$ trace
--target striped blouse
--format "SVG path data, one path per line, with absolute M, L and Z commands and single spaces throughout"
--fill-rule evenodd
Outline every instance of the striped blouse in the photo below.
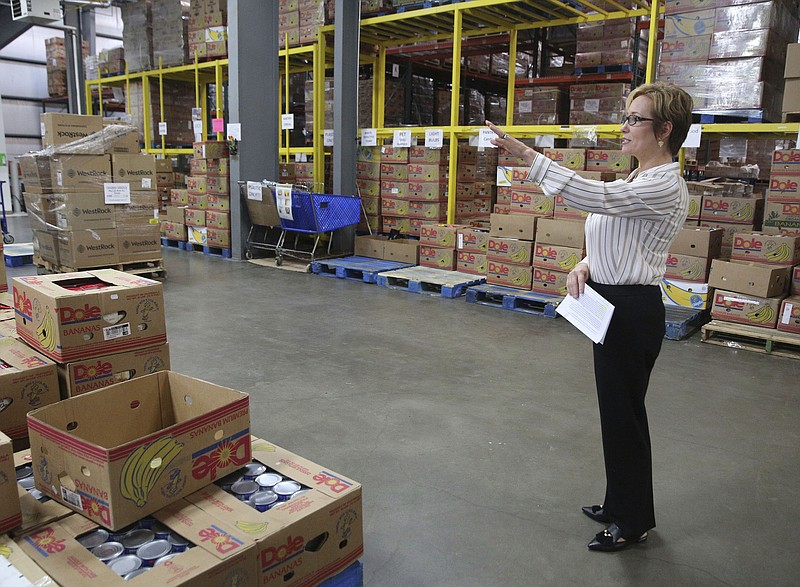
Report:
M 582 178 L 573 170 L 561 166 L 538 153 L 529 170 L 527 179 L 537 183 L 548 196 L 561 195 L 570 206 L 589 212 L 585 227 L 587 255 L 583 262 L 588 263 L 591 280 L 605 285 L 658 285 L 665 273 L 668 248 L 681 228 L 688 214 L 688 191 L 680 172 L 679 164 L 675 162 L 644 170 L 636 170 L 625 180 L 606 182 Z

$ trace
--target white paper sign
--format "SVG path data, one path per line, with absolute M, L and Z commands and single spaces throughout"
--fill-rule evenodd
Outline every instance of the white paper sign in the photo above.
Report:
M 702 124 L 691 124 L 687 136 L 682 146 L 684 148 L 697 148 L 700 146 L 702 131 Z
M 393 134 L 393 141 L 392 146 L 395 148 L 406 148 L 411 146 L 411 130 L 395 130 Z
M 428 129 L 425 133 L 425 147 L 432 149 L 441 149 L 443 146 L 443 129 Z
M 496 147 L 490 142 L 495 138 L 497 138 L 497 136 L 491 129 L 487 128 L 483 128 L 479 130 L 478 139 L 478 148 L 485 148 Z
M 229 123 L 227 126 L 227 131 L 226 136 L 235 140 L 240 141 L 241 139 L 241 123 Z
M 142 178 L 141 185 L 142 185 L 142 189 L 151 189 L 152 187 L 152 178 L 146 177 L 148 178 Z
M 194 134 L 198 135 L 202 134 L 203 130 L 203 124 L 202 120 L 193 120 L 192 122 Z
M 191 117 L 193 121 L 197 121 L 202 120 L 202 109 L 200 108 L 192 108 L 192 113 Z
M 104 183 L 104 198 L 105 204 L 130 204 L 131 200 L 130 184 L 126 183 Z
M 393 64 L 392 67 L 392 77 L 399 78 L 400 74 L 399 64 Z
M 555 135 L 542 135 L 534 137 L 534 146 L 541 147 L 550 148 L 554 148 Z
M 165 122 L 159 122 L 158 124 L 158 128 L 159 136 L 165 136 L 168 134 L 167 129 L 167 123 Z
M 259 201 L 263 201 L 263 196 L 262 187 L 261 183 L 248 181 L 247 184 L 247 198 L 250 200 Z
M 324 143 L 323 141 L 324 146 L 330 147 L 334 146 L 334 129 L 325 129 L 324 132 Z
M 377 146 L 377 132 L 375 128 L 371 128 L 367 129 L 362 129 L 361 140 L 361 146 Z
M 292 186 L 285 184 L 278 184 L 275 189 L 276 204 L 280 218 L 288 220 L 293 220 L 292 211 Z
M 584 112 L 592 112 L 596 113 L 599 112 L 600 103 L 600 99 L 584 99 Z
M 281 114 L 281 128 L 284 130 L 294 130 L 294 114 Z
M 308 158 L 306 153 L 297 153 L 295 156 L 295 162 L 307 162 Z

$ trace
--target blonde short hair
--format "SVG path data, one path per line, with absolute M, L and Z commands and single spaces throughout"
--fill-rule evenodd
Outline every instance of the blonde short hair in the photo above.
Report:
M 672 123 L 672 130 L 667 140 L 671 154 L 676 155 L 685 140 L 692 122 L 692 114 L 693 102 L 691 96 L 684 90 L 675 84 L 657 81 L 652 83 L 639 86 L 630 93 L 626 101 L 626 108 L 628 108 L 633 100 L 640 96 L 647 96 L 653 102 L 653 115 L 655 119 L 653 125 L 654 134 L 658 135 L 667 121 Z

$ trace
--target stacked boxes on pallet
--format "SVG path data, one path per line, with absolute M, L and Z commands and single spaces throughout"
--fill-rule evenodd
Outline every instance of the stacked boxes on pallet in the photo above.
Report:
M 379 148 L 365 147 L 358 147 L 356 165 L 356 184 L 361 200 L 365 216 L 359 226 L 359 230 L 375 233 L 382 231 L 381 200 L 380 155 Z
M 667 305 L 701 309 L 708 309 L 710 302 L 708 280 L 711 263 L 720 256 L 724 234 L 724 230 L 712 228 L 698 228 L 695 226 L 682 228 L 670 246 L 667 257 L 665 276 L 660 284 L 663 302 Z
M 796 43 L 788 45 L 784 74 L 785 83 L 783 105 L 782 104 L 783 119 L 796 120 L 800 110 L 800 43 Z
M 223 0 L 194 0 L 191 2 L 188 23 L 189 47 L 189 60 L 194 62 L 195 56 L 200 61 L 227 58 L 227 2 Z
M 228 144 L 224 141 L 208 141 L 194 143 L 190 174 L 187 178 L 187 208 L 183 211 L 188 233 L 188 241 L 194 244 L 227 249 L 231 248 L 230 219 L 229 156 Z
M 189 7 L 179 0 L 151 0 L 153 64 L 157 67 L 170 67 L 183 65 L 189 61 L 189 39 L 188 35 Z
M 573 125 L 594 124 L 619 124 L 625 108 L 625 103 L 629 90 L 629 84 L 609 82 L 610 83 L 582 84 L 570 85 L 570 102 L 569 123 Z
M 774 150 L 770 172 L 769 186 L 767 191 L 764 215 L 764 233 L 775 234 L 800 235 L 800 149 Z
M 452 271 L 456 269 L 457 259 L 456 250 L 459 230 L 467 227 L 460 225 L 439 224 L 426 222 L 421 225 L 419 235 L 419 264 L 422 266 Z
M 126 62 L 129 72 L 135 72 L 153 69 L 153 31 L 152 26 L 151 3 L 146 1 L 145 2 L 127 3 L 121 6 L 121 13 L 123 25 L 123 44 Z
M 664 39 L 661 44 L 658 78 L 676 83 L 687 89 L 694 99 L 695 110 L 716 112 L 733 110 L 758 109 L 763 111 L 762 120 L 779 120 L 783 80 L 780 74 L 786 55 L 786 44 L 798 37 L 798 17 L 795 4 L 789 0 L 771 0 L 766 2 L 746 3 L 723 0 L 712 3 L 688 3 L 681 0 L 667 0 Z
M 45 40 L 46 67 L 47 75 L 48 95 L 51 97 L 62 97 L 67 95 L 67 76 L 66 53 L 64 41 L 63 37 L 54 37 Z M 84 41 L 82 45 L 82 51 L 84 60 L 88 55 L 88 42 Z
M 733 181 L 708 182 L 707 191 L 712 192 L 703 195 L 702 205 L 700 215 L 700 226 L 707 228 L 720 228 L 725 231 L 722 242 L 721 258 L 730 258 L 731 250 L 733 246 L 733 235 L 737 232 L 760 230 L 764 209 L 764 200 L 762 196 L 754 194 L 752 185 Z
M 584 221 L 562 220 L 552 218 L 539 218 L 536 227 L 536 239 L 534 249 L 532 290 L 541 293 L 552 295 L 566 295 L 566 282 L 568 273 L 585 257 Z
M 561 124 L 565 122 L 565 115 L 567 107 L 566 92 L 557 86 L 536 86 L 532 87 L 519 87 L 515 89 L 514 98 L 514 125 L 544 125 Z
M 620 20 L 587 22 L 579 23 L 576 38 L 575 68 L 591 69 L 601 66 L 613 67 L 615 71 L 624 70 L 632 71 L 637 67 L 644 67 L 647 55 L 647 44 L 639 41 L 637 49 L 637 34 L 635 22 L 629 18 Z
M 441 223 L 446 222 L 447 214 L 448 182 L 448 168 L 449 150 L 443 149 L 430 149 L 423 147 L 410 147 L 409 152 L 407 191 L 410 234 L 419 235 L 422 222 L 432 222 Z
M 380 190 L 382 225 L 382 231 L 387 233 L 395 230 L 402 234 L 413 234 L 410 219 L 409 182 L 409 170 L 416 167 L 408 164 L 409 148 L 396 148 L 389 146 L 371 147 L 376 153 L 379 158 Z

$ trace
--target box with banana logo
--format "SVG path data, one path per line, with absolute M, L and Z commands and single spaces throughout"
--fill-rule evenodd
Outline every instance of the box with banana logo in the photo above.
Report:
M 767 200 L 773 202 L 796 202 L 800 201 L 800 166 L 799 164 L 797 172 L 783 173 L 773 171 L 770 176 L 769 184 L 767 192 Z
M 34 350 L 22 342 L 14 338 L 0 338 L 0 431 L 14 439 L 26 438 L 27 434 L 26 414 L 34 409 L 57 402 L 60 398 L 56 365 L 40 352 Z
M 583 249 L 574 248 L 562 245 L 545 243 L 537 240 L 534 246 L 533 261 L 533 266 L 542 269 L 546 269 L 561 272 L 569 272 L 583 259 L 584 255 Z
M 162 371 L 72 398 L 29 412 L 28 425 L 36 487 L 45 494 L 106 528 L 118 530 L 207 485 L 250 462 L 250 423 L 249 398 L 247 394 L 169 371 Z
M 790 291 L 792 296 L 800 295 L 800 265 L 793 268 L 791 280 Z
M 0 431 L 0 533 L 4 533 L 22 524 L 22 517 L 16 480 L 12 442 L 7 435 Z
M 382 196 L 381 199 L 381 214 L 388 216 L 395 216 L 404 217 L 409 215 L 409 201 Z
M 408 202 L 408 213 L 411 218 L 422 219 L 430 221 L 446 221 L 447 209 L 447 201 L 434 201 L 412 200 Z
M 378 197 L 381 193 L 381 184 L 379 180 L 371 179 L 366 179 L 356 178 L 356 184 L 358 188 L 358 194 L 362 197 Z
M 699 257 L 714 258 L 719 257 L 721 251 L 722 243 L 725 231 L 723 229 L 707 227 L 708 228 L 683 228 L 676 236 L 668 249 L 672 253 Z
M 746 261 L 727 261 L 720 259 L 713 259 L 708 282 L 710 287 L 766 298 L 779 297 L 785 297 L 788 291 L 792 268 L 787 266 L 776 266 Z
M 800 296 L 793 296 L 783 300 L 778 316 L 777 329 L 781 331 L 790 332 L 800 334 Z
M 704 221 L 720 222 L 742 224 L 759 225 L 764 213 L 764 200 L 760 197 L 746 197 L 704 196 L 700 217 Z
M 502 263 L 524 265 L 530 266 L 532 264 L 533 242 L 511 238 L 499 237 L 491 236 L 487 244 L 487 257 L 489 260 L 498 261 Z
M 20 583 L 24 585 L 28 584 L 47 587 L 56 585 L 53 579 L 25 553 L 20 545 L 5 534 L 0 537 L 0 553 L 4 558 L 5 562 L 16 572 L 18 577 L 23 577 L 29 581 L 29 583 Z
M 442 201 L 447 201 L 448 185 L 446 182 L 426 182 L 414 180 L 409 180 L 408 185 L 408 199 L 417 200 Z M 461 200 L 466 199 L 462 197 Z
M 546 195 L 540 190 L 519 190 L 511 188 L 510 193 L 510 205 L 512 213 L 516 213 L 531 214 L 544 217 L 552 217 L 554 213 L 554 197 Z
M 72 510 L 45 496 L 33 486 L 32 459 L 29 448 L 14 453 L 13 462 L 16 478 L 16 486 L 18 501 L 22 516 L 21 524 L 9 533 L 16 536 L 73 514 Z
M 674 253 L 667 253 L 665 276 L 664 277 L 668 279 L 673 279 L 693 282 L 706 283 L 711 263 L 711 259 L 706 257 L 699 257 Z
M 775 328 L 778 320 L 778 313 L 780 309 L 783 297 L 768 297 L 764 298 L 725 290 L 717 289 L 714 293 L 711 316 L 715 319 L 769 328 Z
M 588 212 L 579 209 L 569 205 L 562 195 L 556 195 L 554 198 L 554 208 L 553 217 L 557 219 L 566 220 L 585 220 L 588 216 Z
M 455 270 L 456 260 L 456 252 L 454 248 L 450 248 L 436 247 L 428 245 L 421 245 L 419 248 L 419 264 L 420 266 L 451 271 Z
M 534 266 L 532 277 L 532 291 L 550 295 L 563 296 L 567 294 L 567 279 L 568 273 L 563 271 L 558 271 Z
M 472 251 L 461 250 L 457 251 L 456 270 L 461 272 L 479 275 L 486 275 L 487 271 L 487 258 L 486 254 L 477 253 Z
M 408 181 L 404 181 L 387 179 L 383 179 L 380 183 L 380 196 L 384 197 L 404 200 L 409 198 L 409 185 Z
M 455 249 L 457 241 L 457 233 L 459 229 L 465 228 L 465 225 L 451 224 L 424 223 L 420 229 L 420 245 L 425 245 Z
M 13 282 L 17 330 L 22 338 L 31 346 L 56 361 L 62 363 L 99 355 L 147 347 L 166 342 L 166 332 L 162 283 L 111 269 L 102 269 L 72 273 L 18 277 Z
M 692 282 L 668 278 L 664 278 L 659 284 L 661 291 L 662 300 L 665 305 L 690 308 L 705 309 L 709 307 L 711 303 L 711 298 L 709 295 L 709 286 L 705 283 Z
M 524 265 L 519 265 L 492 260 L 487 257 L 487 283 L 506 286 L 529 291 L 531 288 L 531 283 L 533 272 L 533 267 Z
M 544 148 L 541 153 L 546 157 L 556 162 L 561 166 L 576 170 L 584 170 L 586 167 L 586 149 L 568 149 Z
M 768 201 L 765 208 L 764 215 L 764 226 L 785 229 L 800 229 L 800 201 L 788 202 Z
M 392 216 L 381 216 L 382 226 L 382 232 L 388 233 L 395 230 L 403 234 L 408 234 L 410 231 L 410 222 L 408 217 Z
M 800 237 L 780 235 L 770 235 L 754 232 L 741 232 L 734 234 L 731 256 L 732 260 L 752 261 L 776 265 L 795 265 L 800 263 Z

